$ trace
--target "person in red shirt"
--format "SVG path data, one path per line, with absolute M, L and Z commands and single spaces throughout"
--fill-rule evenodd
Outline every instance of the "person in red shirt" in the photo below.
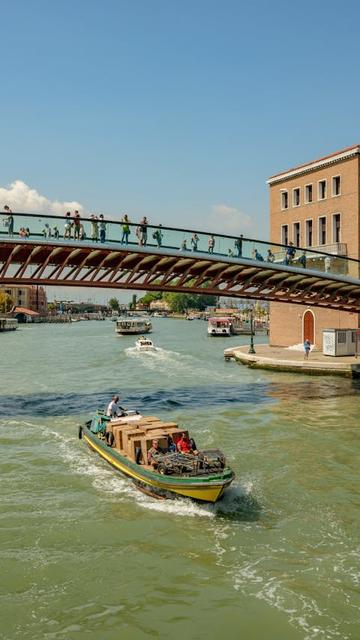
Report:
M 189 454 L 191 453 L 197 455 L 197 449 L 193 447 L 192 443 L 186 433 L 184 431 L 181 436 L 177 443 L 177 448 L 180 453 Z

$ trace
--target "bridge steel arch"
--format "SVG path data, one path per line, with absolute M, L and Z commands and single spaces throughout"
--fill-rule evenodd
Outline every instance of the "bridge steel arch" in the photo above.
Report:
M 216 255 L 192 253 L 153 247 L 91 244 L 87 242 L 79 244 L 44 240 L 20 240 L 16 238 L 2 238 L 0 244 L 0 284 L 7 286 L 21 284 L 88 287 L 175 292 L 219 295 L 236 298 L 246 298 L 298 304 L 352 312 L 360 312 L 360 280 L 343 275 L 329 274 L 289 265 L 258 261 L 247 258 L 235 258 Z

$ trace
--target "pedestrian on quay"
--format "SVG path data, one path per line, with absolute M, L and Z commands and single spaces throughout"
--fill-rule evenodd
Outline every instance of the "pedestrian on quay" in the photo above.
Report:
M 122 233 L 121 244 L 128 244 L 128 240 L 130 232 L 130 221 L 127 214 L 124 214 L 124 215 L 121 220 L 122 228 Z
M 237 252 L 237 256 L 238 258 L 242 257 L 242 248 L 243 238 L 243 234 L 242 234 L 235 240 L 234 245 Z
M 304 359 L 308 360 L 307 359 L 309 358 L 309 354 L 311 349 L 311 344 L 309 340 L 307 339 L 305 339 L 304 344 Z

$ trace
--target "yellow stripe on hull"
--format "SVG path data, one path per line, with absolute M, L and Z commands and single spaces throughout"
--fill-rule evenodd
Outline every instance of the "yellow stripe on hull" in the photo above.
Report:
M 124 464 L 113 456 L 104 451 L 102 447 L 97 446 L 84 432 L 83 437 L 89 446 L 96 451 L 99 455 L 116 468 L 126 475 L 138 481 L 159 489 L 172 492 L 182 496 L 208 502 L 216 502 L 221 496 L 225 488 L 232 482 L 232 478 L 226 482 L 206 486 L 206 485 L 199 486 L 193 485 L 180 485 L 169 482 L 164 482 L 164 478 L 162 475 L 162 481 L 157 481 L 156 478 L 149 478 L 131 468 Z

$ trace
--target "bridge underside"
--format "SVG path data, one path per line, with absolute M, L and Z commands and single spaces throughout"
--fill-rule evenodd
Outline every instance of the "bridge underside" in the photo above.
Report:
M 303 304 L 352 312 L 360 312 L 360 282 L 341 276 L 336 276 L 288 266 L 245 259 L 218 258 L 206 254 L 202 256 L 188 252 L 164 252 L 144 247 L 127 249 L 85 245 L 71 246 L 54 243 L 8 240 L 0 243 L 0 285 L 23 284 L 93 287 L 161 291 L 220 295 L 237 298 L 252 298 L 279 302 Z

